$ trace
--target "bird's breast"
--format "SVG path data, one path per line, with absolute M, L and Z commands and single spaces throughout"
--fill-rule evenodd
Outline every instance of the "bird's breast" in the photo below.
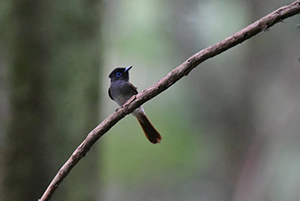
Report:
M 121 106 L 135 94 L 132 90 L 130 86 L 125 83 L 112 83 L 110 87 L 110 93 L 114 101 L 120 106 Z

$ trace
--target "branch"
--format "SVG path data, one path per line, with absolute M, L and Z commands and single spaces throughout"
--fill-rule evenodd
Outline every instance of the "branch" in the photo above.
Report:
M 90 132 L 86 138 L 77 148 L 61 168 L 48 187 L 39 201 L 45 201 L 49 200 L 59 185 L 72 169 L 85 155 L 97 140 L 102 136 L 113 126 L 120 120 L 144 103 L 148 101 L 167 89 L 183 77 L 188 75 L 188 73 L 204 61 L 217 55 L 243 42 L 259 33 L 268 29 L 277 23 L 287 18 L 300 13 L 300 0 L 298 0 L 290 4 L 282 7 L 269 14 L 231 36 L 220 42 L 204 49 L 192 56 L 179 66 L 170 72 L 168 74 L 155 84 L 144 90 L 138 94 L 106 119 L 99 124 L 95 129 Z

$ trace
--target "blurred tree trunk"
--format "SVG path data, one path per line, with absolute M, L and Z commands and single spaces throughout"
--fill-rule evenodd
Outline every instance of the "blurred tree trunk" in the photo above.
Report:
M 5 145 L 4 200 L 37 200 L 42 194 L 59 168 L 91 129 L 97 125 L 99 97 L 99 72 L 100 54 L 99 35 L 100 13 L 99 0 L 91 0 L 87 1 L 79 0 L 70 2 L 60 1 L 32 1 L 28 0 L 20 1 L 5 1 L 9 11 L 4 20 L 7 30 L 3 38 L 6 42 L 9 71 L 11 119 L 6 137 Z M 98 196 L 97 159 L 95 150 L 87 156 L 85 162 L 77 166 L 73 172 L 72 176 L 65 181 L 54 196 L 53 200 L 94 200 Z
M 252 87 L 245 88 L 251 96 L 249 100 L 256 104 L 253 108 L 253 122 L 257 122 L 253 126 L 253 130 L 251 144 L 243 158 L 236 179 L 235 189 L 232 200 L 237 201 L 242 200 L 246 201 L 255 200 L 274 200 L 273 195 L 278 198 L 284 190 L 289 188 L 284 184 L 284 177 L 276 183 L 276 168 L 279 168 L 281 173 L 280 164 L 280 155 L 276 152 L 277 148 L 269 147 L 276 141 L 278 136 L 283 134 L 285 139 L 289 139 L 288 129 L 284 129 L 282 134 L 282 129 L 286 124 L 290 128 L 294 129 L 288 123 L 279 121 L 274 117 L 287 115 L 282 112 L 283 106 L 277 102 L 284 101 L 286 105 L 290 98 L 295 98 L 294 96 L 297 92 L 294 87 L 290 86 L 286 88 L 290 80 L 294 79 L 292 68 L 298 69 L 298 66 L 286 66 L 293 58 L 289 51 L 286 55 L 283 50 L 292 49 L 292 45 L 288 43 L 289 39 L 294 41 L 292 34 L 293 31 L 288 25 L 279 27 L 272 28 L 272 32 L 266 35 L 259 35 L 247 42 L 247 56 L 245 59 L 246 74 L 244 80 Z M 256 20 L 261 16 L 270 11 L 269 8 L 276 7 L 284 3 L 279 1 L 267 2 L 256 0 L 247 1 L 249 16 L 251 22 Z M 298 115 L 288 114 L 287 116 L 296 121 Z M 275 93 L 271 90 L 275 86 L 280 86 Z M 274 145 L 279 148 L 282 156 L 284 152 L 281 146 Z M 288 95 L 280 101 L 281 94 Z M 288 191 L 289 196 L 293 197 L 292 191 Z M 272 191 L 275 183 L 275 189 L 283 189 Z M 281 144 L 286 142 L 280 138 Z M 276 114 L 277 108 L 280 112 Z M 291 104 L 290 107 L 297 107 Z M 270 123 L 266 127 L 266 122 Z M 299 196 L 298 191 L 295 196 Z M 276 107 L 271 106 L 276 105 Z
M 36 200 L 51 177 L 50 170 L 50 161 L 47 157 L 47 153 L 49 149 L 47 145 L 47 137 L 49 133 L 47 130 L 47 114 L 50 110 L 47 100 L 47 82 L 48 78 L 47 74 L 49 55 L 49 46 L 40 33 L 43 28 L 44 23 L 43 14 L 39 9 L 41 2 L 35 1 L 14 1 L 11 13 L 11 40 L 9 44 L 9 69 L 11 120 L 7 135 L 6 143 L 5 168 L 4 172 L 5 176 L 4 191 L 5 195 L 4 200 Z
M 203 171 L 206 176 L 208 175 L 215 184 L 217 189 L 223 189 L 219 193 L 224 200 L 231 200 L 237 174 L 240 165 L 244 159 L 245 152 L 251 140 L 253 131 L 252 100 L 252 84 L 246 82 L 253 77 L 242 77 L 248 69 L 244 69 L 245 64 L 238 58 L 243 50 L 232 57 L 224 54 L 215 59 L 215 61 L 208 61 L 202 64 L 201 72 L 197 73 L 197 71 L 191 73 L 191 79 L 188 80 L 190 83 L 188 87 L 195 94 L 192 98 L 190 106 L 191 114 L 194 114 L 190 121 L 201 120 L 201 122 L 195 122 L 195 127 L 199 126 L 196 130 L 204 130 L 204 136 L 209 139 L 210 143 L 215 145 L 215 151 L 219 153 L 214 155 L 212 160 L 217 162 L 212 169 L 209 165 L 207 170 Z M 175 31 L 177 40 L 182 42 L 178 44 L 183 55 L 187 54 L 185 58 L 197 51 L 202 46 L 201 42 L 195 43 L 201 37 L 192 34 L 188 36 L 190 29 L 194 29 L 194 24 L 180 16 L 180 10 L 185 10 L 186 13 L 194 13 L 198 10 L 199 2 L 194 0 L 187 1 L 177 1 L 176 8 L 172 19 L 182 26 Z M 216 25 L 212 24 L 204 24 L 202 28 L 203 32 L 212 33 Z M 211 2 L 211 6 L 217 12 L 218 6 Z M 202 113 L 195 113 L 197 107 L 201 111 L 205 111 Z M 205 19 L 198 18 L 190 20 L 200 21 Z M 209 38 L 212 42 L 215 38 Z M 208 41 L 202 41 L 203 45 Z M 219 37 L 217 41 L 224 38 Z M 204 1 L 202 5 L 207 5 Z M 197 33 L 196 29 L 193 33 Z

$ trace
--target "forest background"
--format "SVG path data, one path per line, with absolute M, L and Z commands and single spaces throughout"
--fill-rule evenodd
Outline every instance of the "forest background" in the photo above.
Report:
M 109 99 L 107 92 L 109 85 L 108 75 L 114 67 L 133 65 L 130 75 L 131 81 L 141 90 L 151 85 L 196 52 L 227 37 L 277 8 L 291 2 L 282 0 L 268 1 L 251 0 L 201 1 L 149 1 L 117 0 L 107 1 L 91 0 L 87 1 L 79 0 L 71 1 L 3 0 L 0 4 L 0 200 L 38 200 L 57 171 L 88 133 L 102 120 L 115 111 L 118 106 Z M 163 136 L 162 144 L 153 145 L 148 142 L 135 119 L 131 115 L 125 118 L 109 131 L 74 169 L 53 196 L 53 200 L 102 200 L 106 201 L 125 200 L 207 200 L 250 201 L 299 200 L 300 176 L 300 96 L 300 47 L 299 28 L 300 18 L 298 14 L 236 47 L 202 64 L 184 79 L 144 105 L 148 117 Z

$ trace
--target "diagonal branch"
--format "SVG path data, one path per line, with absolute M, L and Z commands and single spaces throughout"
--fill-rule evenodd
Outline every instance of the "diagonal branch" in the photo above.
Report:
M 167 89 L 179 80 L 185 76 L 202 62 L 219 54 L 243 42 L 261 32 L 267 30 L 272 26 L 281 21 L 287 18 L 300 13 L 300 0 L 298 0 L 290 4 L 282 7 L 269 14 L 231 36 L 220 42 L 204 49 L 194 55 L 170 72 L 158 82 L 138 94 L 113 114 L 99 124 L 95 129 L 90 132 L 86 138 L 77 148 L 61 168 L 52 181 L 44 193 L 40 201 L 45 201 L 49 200 L 59 185 L 72 169 L 85 155 L 97 140 L 102 136 L 113 126 L 120 120 L 144 103 L 148 101 Z

